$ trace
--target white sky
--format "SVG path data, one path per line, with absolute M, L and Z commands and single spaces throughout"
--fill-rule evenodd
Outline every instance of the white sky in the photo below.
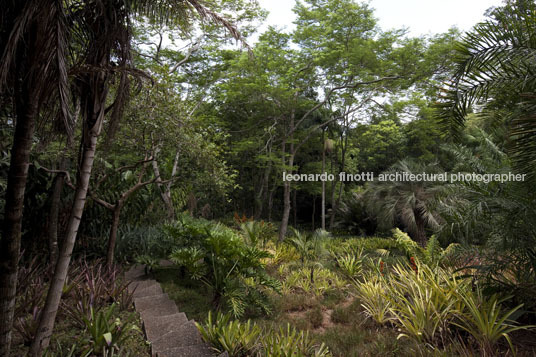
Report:
M 484 18 L 483 14 L 488 7 L 501 5 L 502 0 L 370 0 L 370 4 L 375 10 L 375 15 L 379 20 L 380 27 L 385 30 L 404 27 L 409 28 L 411 36 L 418 36 L 424 34 L 445 32 L 454 25 L 462 30 L 466 31 Z M 259 0 L 260 5 L 271 13 L 267 19 L 267 24 L 286 28 L 291 31 L 294 27 L 292 22 L 295 18 L 292 8 L 295 4 L 295 0 Z M 267 25 L 263 25 L 258 32 L 263 32 Z

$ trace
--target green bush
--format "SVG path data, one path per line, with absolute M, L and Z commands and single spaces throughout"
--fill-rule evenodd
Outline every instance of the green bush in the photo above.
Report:
M 84 316 L 83 318 L 88 336 L 86 339 L 87 346 L 85 350 L 82 354 L 90 353 L 101 356 L 107 356 L 114 351 L 118 351 L 121 345 L 128 337 L 128 333 L 133 327 L 130 320 L 122 321 L 116 316 L 116 305 L 114 303 L 109 307 L 96 312 L 91 307 L 90 318 Z
M 366 278 L 363 283 L 356 283 L 357 294 L 367 315 L 380 324 L 391 320 L 401 331 L 399 338 L 404 337 L 410 338 L 422 346 L 440 346 L 459 337 L 462 330 L 472 335 L 484 355 L 490 355 L 499 340 L 503 338 L 511 345 L 509 334 L 516 330 L 529 328 L 531 326 L 520 326 L 508 320 L 520 309 L 521 305 L 505 312 L 499 304 L 504 300 L 497 297 L 485 298 L 477 285 L 476 291 L 472 290 L 471 282 L 468 278 L 459 276 L 450 270 L 429 266 L 416 261 L 414 266 L 410 268 L 406 265 L 396 265 L 387 277 L 373 275 Z
M 281 282 L 267 275 L 263 260 L 272 256 L 266 251 L 246 244 L 241 236 L 231 229 L 219 224 L 210 224 L 200 220 L 201 222 L 190 227 L 183 221 L 184 230 L 180 230 L 183 242 L 188 241 L 182 234 L 186 232 L 194 232 L 198 240 L 190 246 L 177 249 L 170 254 L 170 259 L 176 264 L 185 268 L 191 278 L 201 280 L 213 290 L 213 307 L 218 309 L 225 303 L 235 316 L 243 316 L 247 307 L 255 308 L 265 313 L 271 312 L 265 290 L 267 289 L 279 291 Z
M 254 323 L 249 322 L 243 323 L 231 320 L 229 315 L 217 314 L 213 320 L 210 311 L 208 317 L 203 325 L 196 323 L 197 326 L 204 340 L 211 345 L 214 350 L 218 353 L 227 352 L 230 357 L 254 356 L 265 357 L 327 357 L 332 355 L 323 343 L 319 345 L 309 336 L 308 332 L 299 332 L 287 325 L 287 329 L 281 328 L 276 331 L 263 330 Z
M 204 325 L 196 324 L 204 340 L 209 343 L 218 354 L 226 352 L 232 357 L 250 356 L 259 350 L 260 346 L 259 340 L 261 335 L 261 330 L 257 325 L 253 324 L 249 320 L 245 323 L 242 323 L 237 320 L 231 320 L 230 315 L 217 313 L 214 321 L 210 311 Z

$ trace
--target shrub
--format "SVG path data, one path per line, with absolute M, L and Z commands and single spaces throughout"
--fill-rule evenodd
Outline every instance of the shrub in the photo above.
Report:
M 240 224 L 240 228 L 243 235 L 247 244 L 255 246 L 261 245 L 265 247 L 267 242 L 273 237 L 276 232 L 274 227 L 271 223 L 262 221 L 247 221 Z
M 177 249 L 170 255 L 170 259 L 176 264 L 185 268 L 192 278 L 201 280 L 213 290 L 213 304 L 215 308 L 219 309 L 224 301 L 235 316 L 243 315 L 247 306 L 258 309 L 265 313 L 270 312 L 265 289 L 279 291 L 281 285 L 279 281 L 270 277 L 266 272 L 263 260 L 272 256 L 268 252 L 253 246 L 246 245 L 243 239 L 232 230 L 220 224 L 204 225 L 204 233 L 195 246 Z M 200 234 L 201 230 L 194 230 Z
M 86 331 L 89 335 L 85 341 L 88 345 L 82 354 L 91 353 L 98 355 L 107 356 L 114 351 L 118 351 L 120 346 L 128 337 L 128 333 L 132 327 L 129 320 L 122 322 L 115 314 L 116 304 L 112 305 L 97 312 L 90 308 L 90 314 L 89 318 L 83 316 Z
M 303 268 L 289 274 L 283 283 L 283 291 L 290 292 L 300 292 L 308 294 L 312 294 L 318 297 L 322 297 L 327 291 L 341 289 L 347 284 L 339 276 L 328 269 L 320 268 L 316 270 L 315 278 L 313 282 L 311 282 L 311 271 L 307 268 Z
M 336 261 L 339 268 L 342 272 L 348 279 L 353 280 L 357 279 L 359 275 L 361 275 L 363 268 L 363 263 L 362 250 L 355 254 L 347 253 L 336 257 Z
M 252 355 L 259 350 L 260 346 L 259 340 L 261 335 L 261 329 L 249 320 L 245 323 L 242 323 L 237 320 L 231 320 L 230 315 L 217 313 L 214 321 L 210 311 L 204 325 L 195 323 L 200 332 L 203 339 L 211 345 L 218 354 L 226 352 L 229 354 L 229 357 L 239 357 Z
M 133 295 L 128 290 L 128 282 L 120 280 L 121 272 L 118 266 L 109 267 L 101 261 L 97 261 L 89 262 L 85 260 L 78 260 L 73 266 L 70 272 L 63 291 L 65 297 L 60 303 L 61 312 L 66 315 L 71 319 L 80 327 L 85 327 L 85 322 L 84 318 L 90 318 L 92 308 L 96 311 L 107 306 L 111 303 L 115 303 L 120 310 L 126 310 L 132 307 Z
M 209 343 L 216 352 L 221 353 L 227 352 L 230 357 L 235 357 L 250 356 L 254 355 L 262 357 L 295 357 L 299 356 L 308 357 L 327 357 L 331 355 L 327 347 L 323 344 L 318 345 L 311 337 L 310 339 L 308 332 L 298 332 L 288 324 L 286 329 L 281 328 L 277 331 L 264 331 L 254 323 L 249 322 L 243 323 L 236 321 L 231 321 L 229 315 L 217 314 L 214 321 L 210 312 L 204 325 L 196 324 L 204 340 Z
M 390 320 L 390 303 L 387 296 L 385 281 L 373 275 L 372 277 L 366 278 L 364 282 L 356 284 L 357 293 L 357 297 L 361 302 L 361 306 L 364 308 L 365 314 L 379 324 L 384 324 Z
M 500 299 L 495 295 L 488 299 L 484 299 L 479 290 L 476 292 L 469 291 L 458 295 L 464 304 L 464 310 L 458 312 L 456 321 L 453 324 L 468 332 L 477 342 L 482 352 L 486 355 L 493 355 L 494 348 L 498 341 L 503 338 L 507 341 L 512 351 L 514 351 L 509 334 L 517 330 L 530 328 L 532 326 L 516 326 L 513 321 L 509 320 L 522 306 L 522 304 L 508 311 L 504 311 L 499 304 L 507 299 Z

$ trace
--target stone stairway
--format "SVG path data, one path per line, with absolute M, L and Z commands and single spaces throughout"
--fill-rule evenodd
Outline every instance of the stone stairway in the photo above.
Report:
M 151 353 L 153 357 L 210 357 L 214 356 L 209 346 L 204 342 L 193 320 L 189 320 L 185 314 L 179 311 L 176 305 L 162 289 L 159 283 L 145 275 L 143 267 L 132 267 L 125 275 L 126 279 L 130 281 L 129 290 L 133 292 L 135 309 L 140 315 L 143 322 L 143 327 L 147 340 L 151 342 Z

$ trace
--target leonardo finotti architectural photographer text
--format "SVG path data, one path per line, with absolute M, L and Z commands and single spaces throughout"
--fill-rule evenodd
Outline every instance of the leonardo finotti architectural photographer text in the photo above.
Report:
M 356 174 L 342 172 L 338 174 L 338 181 L 347 182 L 389 181 L 408 182 L 418 182 L 422 181 L 437 182 L 447 182 L 451 183 L 458 182 L 481 182 L 485 183 L 496 182 L 502 183 L 512 181 L 525 181 L 526 174 L 502 173 L 489 173 L 483 174 L 458 172 L 456 173 L 448 173 L 446 172 L 437 174 L 425 173 L 420 173 L 416 174 L 407 172 L 383 173 L 377 175 L 377 178 L 373 172 L 363 172 Z M 326 182 L 330 182 L 335 180 L 336 175 L 326 173 L 318 174 L 295 174 L 283 172 L 283 181 L 310 182 L 322 181 Z

